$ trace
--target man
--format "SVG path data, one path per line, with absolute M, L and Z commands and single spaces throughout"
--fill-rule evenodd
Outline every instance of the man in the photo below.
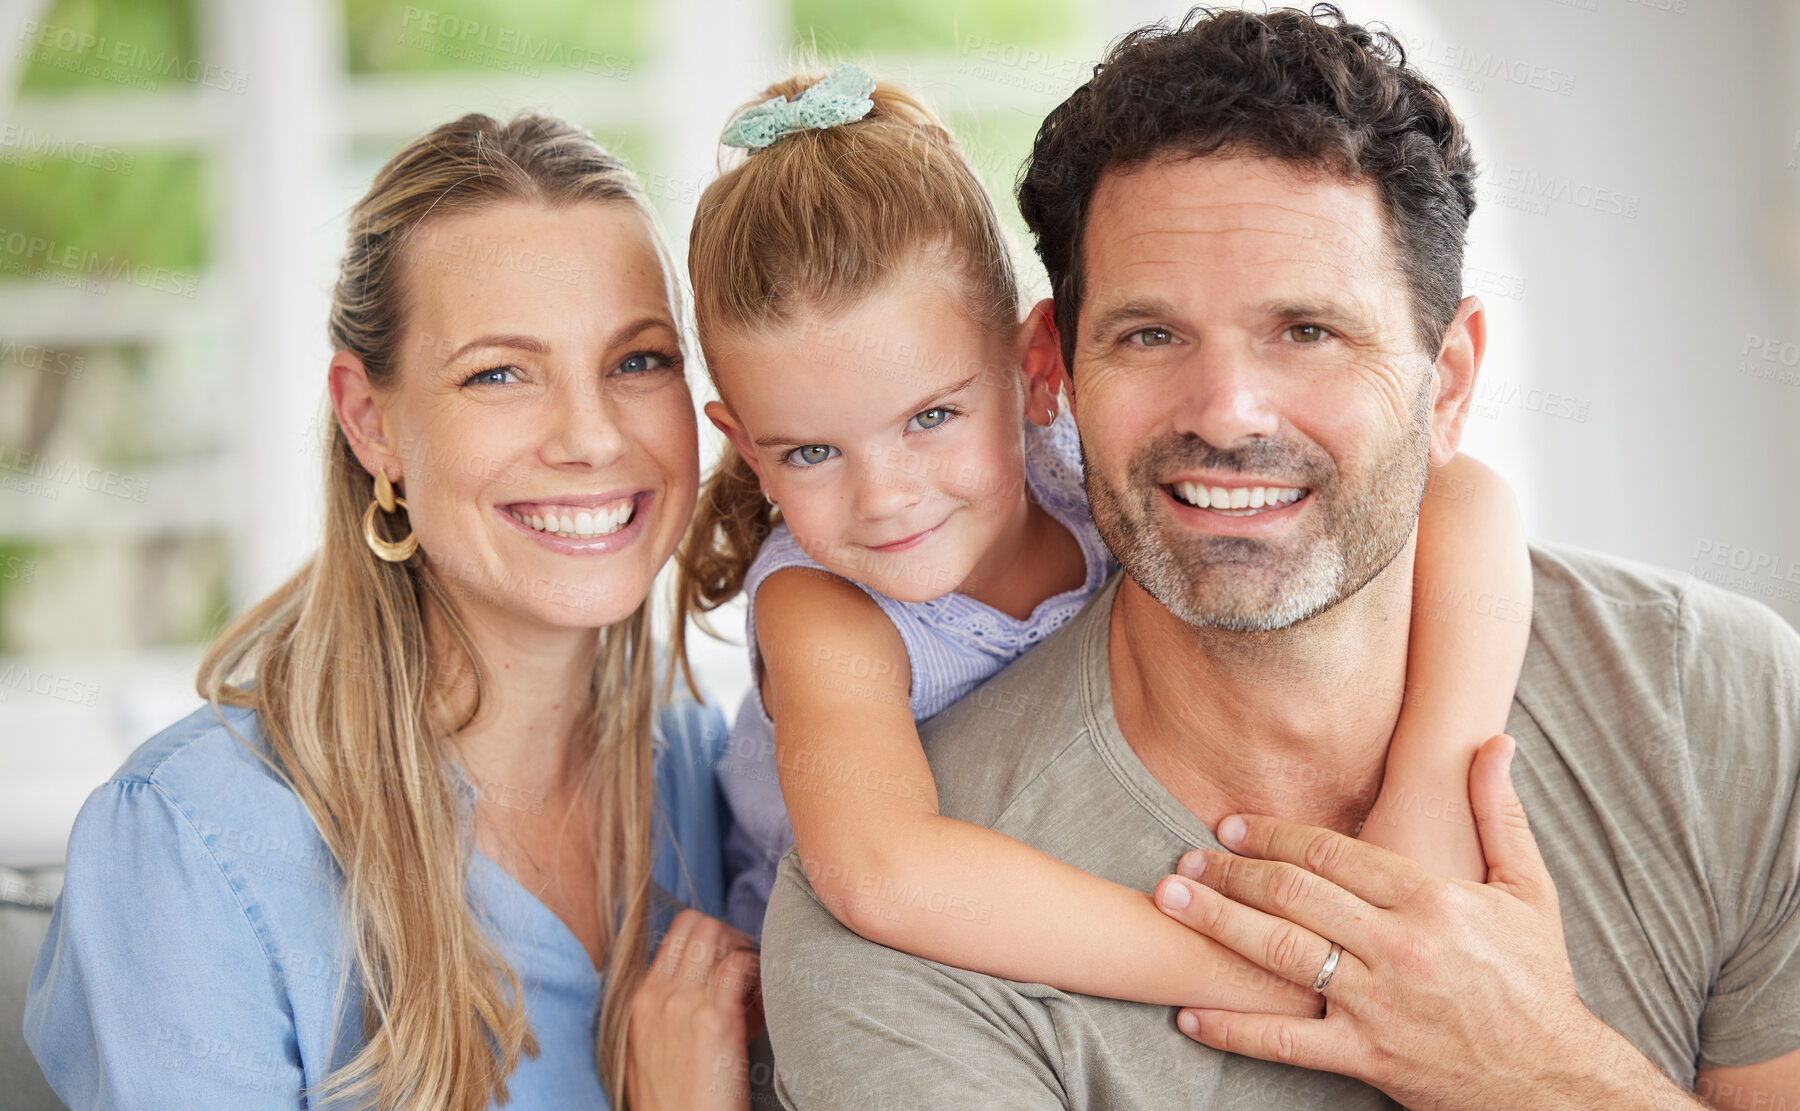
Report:
M 1096 521 L 1125 572 L 1067 627 L 922 730 L 945 814 L 983 823 L 1101 876 L 1156 893 L 1161 907 L 1292 983 L 1324 985 L 1324 1019 L 1182 1011 L 1088 997 L 953 969 L 869 944 L 837 924 L 790 853 L 764 923 L 764 987 L 781 1093 L 792 1107 L 1159 1107 L 1695 1107 L 1800 1107 L 1800 637 L 1760 606 L 1678 578 L 1563 548 L 1533 551 L 1536 616 L 1508 730 L 1476 757 L 1470 797 L 1490 868 L 1487 885 L 1452 882 L 1348 836 L 1367 812 L 1382 768 L 1404 671 L 1414 534 L 1427 469 L 1455 453 L 1486 340 L 1480 302 L 1457 296 L 1474 168 L 1460 125 L 1391 44 L 1322 6 L 1318 15 L 1226 11 L 1128 37 L 1041 129 L 1020 197 L 1054 287 L 1056 328 L 1039 336 L 1067 365 Z M 1207 514 L 1184 503 L 1185 482 L 1304 487 L 1294 505 L 1244 518 Z

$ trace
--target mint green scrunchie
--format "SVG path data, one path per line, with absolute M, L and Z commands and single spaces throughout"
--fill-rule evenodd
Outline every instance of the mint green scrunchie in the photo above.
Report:
M 855 64 L 843 63 L 832 70 L 830 74 L 791 100 L 779 96 L 743 111 L 728 126 L 722 138 L 724 145 L 755 151 L 763 149 L 785 135 L 808 129 L 820 129 L 862 119 L 874 107 L 870 97 L 875 85 L 873 78 Z

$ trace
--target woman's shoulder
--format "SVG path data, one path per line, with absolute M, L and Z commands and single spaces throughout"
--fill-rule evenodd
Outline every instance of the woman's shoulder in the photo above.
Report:
M 658 765 L 685 768 L 711 768 L 728 744 L 729 732 L 720 709 L 715 701 L 701 692 L 704 700 L 697 699 L 679 680 L 670 699 L 658 707 L 652 725 L 652 740 Z
M 164 861 L 164 872 L 178 873 L 191 866 L 215 868 L 241 905 L 263 904 L 296 910 L 330 899 L 339 882 L 335 864 L 311 816 L 297 794 L 274 768 L 255 710 L 205 705 L 138 746 L 113 776 L 92 793 L 76 819 L 69 846 L 70 869 L 95 866 L 92 853 L 108 859 L 108 845 L 127 839 L 143 846 L 146 861 Z
M 264 825 L 290 807 L 304 814 L 297 797 L 275 769 L 255 711 L 247 707 L 203 705 L 138 746 L 104 786 L 150 786 L 184 812 L 211 816 L 232 813 L 255 814 Z

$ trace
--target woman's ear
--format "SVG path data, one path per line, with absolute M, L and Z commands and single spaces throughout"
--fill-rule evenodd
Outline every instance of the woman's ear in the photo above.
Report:
M 724 435 L 761 481 L 764 477 L 749 434 L 721 401 L 708 401 L 704 407 L 704 412 L 713 425 Z
M 329 366 L 329 391 L 333 410 L 354 454 L 371 475 L 384 470 L 390 480 L 398 484 L 404 476 L 399 456 L 387 431 L 385 415 L 361 359 L 353 353 L 339 350 L 334 356 Z
M 1046 299 L 1035 305 L 1021 326 L 1024 349 L 1021 359 L 1021 367 L 1026 379 L 1026 405 L 1028 418 L 1042 426 L 1053 422 L 1059 407 L 1058 400 L 1066 389 L 1072 395 L 1072 385 L 1068 379 L 1053 316 L 1053 301 Z

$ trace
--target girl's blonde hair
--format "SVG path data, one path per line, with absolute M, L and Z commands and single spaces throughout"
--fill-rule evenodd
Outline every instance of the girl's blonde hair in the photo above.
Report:
M 872 110 L 860 121 L 785 135 L 722 174 L 701 195 L 691 235 L 688 260 L 701 348 L 714 352 L 737 338 L 762 336 L 796 323 L 804 313 L 834 314 L 855 307 L 911 264 L 930 262 L 961 281 L 972 318 L 1008 330 L 1018 324 L 1019 294 L 1011 254 L 993 203 L 945 125 L 919 100 L 890 84 L 876 83 Z M 680 552 L 675 633 L 679 645 L 688 617 L 698 618 L 735 596 L 777 518 L 748 463 L 728 443 L 699 493 L 696 515 Z M 821 78 L 795 75 L 764 90 L 752 104 L 778 96 L 793 99 Z
M 209 702 L 254 708 L 274 766 L 305 804 L 343 875 L 342 906 L 360 980 L 365 1043 L 308 1103 L 470 1111 L 508 1101 L 508 1079 L 522 1057 L 538 1053 L 515 975 L 464 899 L 471 837 L 443 740 L 478 714 L 485 668 L 451 597 L 452 588 L 420 554 L 400 564 L 375 559 L 360 531 L 374 485 L 334 419 L 325 445 L 325 535 L 319 551 L 298 574 L 224 630 L 201 664 L 198 689 Z M 553 207 L 598 201 L 637 210 L 650 224 L 667 274 L 671 268 L 653 212 L 631 172 L 583 131 L 558 119 L 526 114 L 505 125 L 473 113 L 415 140 L 385 165 L 354 208 L 327 329 L 333 346 L 358 355 L 377 389 L 395 385 L 406 321 L 408 245 L 431 218 L 518 200 Z M 628 1005 L 645 971 L 651 875 L 653 660 L 648 602 L 622 622 L 600 630 L 583 729 L 593 742 L 583 781 L 593 803 L 606 990 L 596 1047 L 601 1075 L 614 1106 L 623 1108 Z M 473 707 L 461 721 L 446 721 L 445 677 L 458 675 L 474 690 Z M 428 645 L 426 607 L 440 614 L 462 659 L 434 659 Z

